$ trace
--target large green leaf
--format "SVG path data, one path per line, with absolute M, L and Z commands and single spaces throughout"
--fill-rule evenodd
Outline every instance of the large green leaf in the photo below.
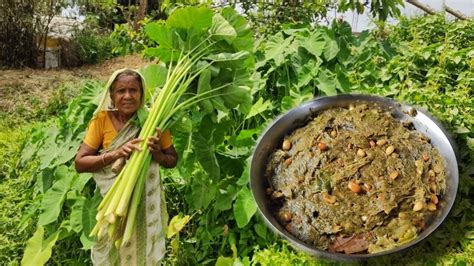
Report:
M 326 41 L 320 31 L 316 31 L 312 33 L 311 33 L 309 37 L 305 38 L 302 38 L 301 42 L 301 46 L 307 50 L 310 53 L 317 57 L 320 57 L 325 50 L 326 45 Z
M 267 61 L 273 60 L 275 62 L 276 66 L 278 66 L 282 65 L 285 61 L 285 57 L 287 53 L 288 49 L 288 47 L 291 43 L 293 39 L 293 37 L 284 38 L 282 33 L 278 33 L 275 35 L 271 36 L 269 40 L 266 43 L 265 56 Z
M 336 39 L 333 32 L 329 32 L 326 36 L 326 45 L 324 51 L 324 58 L 328 61 L 329 61 L 336 57 L 339 52 L 340 49 Z
M 187 7 L 175 10 L 169 17 L 166 22 L 167 27 L 172 27 L 188 29 L 193 29 L 202 31 L 210 28 L 212 24 L 213 12 L 212 10 L 204 6 L 198 7 L 190 6 L 192 7 Z
M 246 186 L 241 189 L 233 206 L 233 211 L 238 227 L 241 228 L 245 227 L 249 222 L 252 217 L 255 213 L 257 209 L 257 206 L 251 193 L 249 189 Z
M 139 70 L 139 71 L 144 78 L 146 83 L 145 85 L 147 89 L 148 93 L 146 96 L 145 101 L 148 102 L 151 98 L 151 96 L 155 93 L 155 89 L 158 87 L 162 87 L 164 84 L 166 80 L 167 73 L 168 71 L 166 67 L 160 64 L 153 64 L 140 69 Z
M 167 48 L 173 48 L 173 32 L 161 22 L 156 22 L 152 23 L 149 23 L 145 25 L 144 29 L 147 36 L 152 40 L 158 43 L 160 47 Z
M 42 226 L 38 226 L 37 230 L 32 237 L 28 240 L 21 263 L 21 265 L 28 266 L 33 266 L 44 265 L 48 261 L 51 256 L 52 252 L 52 248 L 55 244 L 58 238 L 60 232 L 58 231 L 54 233 L 47 239 L 43 241 L 44 233 L 44 229 Z
M 71 227 L 74 232 L 79 233 L 83 228 L 83 222 L 82 215 L 85 201 L 86 197 L 80 196 L 82 197 L 77 198 L 74 203 L 71 209 L 72 209 L 70 216 L 70 222 L 69 222 Z
M 203 208 L 207 208 L 211 202 L 215 197 L 217 189 L 217 185 L 212 179 L 207 176 L 203 175 L 203 173 L 197 173 L 191 184 L 190 188 L 191 192 L 186 195 L 187 202 L 193 210 L 198 210 Z
M 252 51 L 253 47 L 253 33 L 245 18 L 237 13 L 237 11 L 232 8 L 229 7 L 222 9 L 222 15 L 233 27 L 237 34 L 237 38 L 234 39 L 232 43 L 236 50 Z
M 272 107 L 272 104 L 270 100 L 268 100 L 264 101 L 263 98 L 260 98 L 256 103 L 252 105 L 252 107 L 247 115 L 245 119 L 248 119 L 263 112 L 264 112 Z
M 231 44 L 233 40 L 237 37 L 237 34 L 235 30 L 225 18 L 221 15 L 217 13 L 213 15 L 212 21 L 212 25 L 210 29 L 210 32 L 215 39 L 218 40 L 224 40 L 228 43 Z
M 238 192 L 237 187 L 238 186 L 233 185 L 229 185 L 224 189 L 219 189 L 217 194 L 216 201 L 214 207 L 218 210 L 222 211 L 231 209 L 232 207 L 232 203 L 236 197 Z
M 330 96 L 333 95 L 337 94 L 336 87 L 336 83 L 334 78 L 331 73 L 327 70 L 322 70 L 318 77 L 318 89 L 326 95 Z
M 218 179 L 220 175 L 220 168 L 217 161 L 215 154 L 215 148 L 213 139 L 212 135 L 202 135 L 201 132 L 195 132 L 193 135 L 193 145 L 196 151 L 196 156 L 203 168 L 209 175 L 213 179 Z
M 90 249 L 95 242 L 93 237 L 89 237 L 89 235 L 96 223 L 97 208 L 102 198 L 97 190 L 92 198 L 85 199 L 82 210 L 82 234 L 80 239 L 84 249 Z
M 55 179 L 57 180 L 50 189 L 48 189 L 44 195 L 41 205 L 41 212 L 39 216 L 38 225 L 45 225 L 50 223 L 56 221 L 61 211 L 66 195 L 70 188 L 74 175 L 75 174 L 70 172 L 66 166 L 59 166 L 54 173 Z
M 211 90 L 211 83 L 210 85 L 211 77 L 211 72 L 209 69 L 205 69 L 205 70 L 201 72 L 198 82 L 198 84 L 197 93 L 200 94 Z M 211 113 L 214 109 L 212 103 L 210 99 L 204 99 L 199 102 L 199 104 L 205 113 Z

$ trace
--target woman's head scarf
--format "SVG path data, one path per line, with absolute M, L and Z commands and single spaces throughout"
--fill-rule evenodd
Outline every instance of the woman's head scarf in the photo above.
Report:
M 141 101 L 139 109 L 144 108 L 144 103 L 146 98 L 148 98 L 146 94 L 149 93 L 146 87 L 145 79 L 141 73 L 133 69 L 125 68 L 116 71 L 112 74 L 107 83 L 105 87 L 98 105 L 94 113 L 94 117 L 101 111 L 116 110 L 111 101 L 110 91 L 112 86 L 116 80 L 118 76 L 124 72 L 128 71 L 136 73 L 141 79 L 142 88 Z

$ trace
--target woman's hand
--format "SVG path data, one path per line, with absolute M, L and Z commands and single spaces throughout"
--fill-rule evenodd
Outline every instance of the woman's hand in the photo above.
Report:
M 161 140 L 162 133 L 161 129 L 157 128 L 156 131 L 156 136 L 153 136 L 149 137 L 148 142 L 148 147 L 154 158 L 156 157 L 158 159 L 163 155 L 160 143 L 160 138 Z
M 122 146 L 118 149 L 113 152 L 113 161 L 117 160 L 119 158 L 123 157 L 127 159 L 128 159 L 133 151 L 140 151 L 142 150 L 138 144 L 139 143 L 143 141 L 143 140 L 139 138 L 136 138 L 128 142 Z
M 176 151 L 173 146 L 165 149 L 162 148 L 160 142 L 162 135 L 161 129 L 157 128 L 156 131 L 156 136 L 151 136 L 148 140 L 148 147 L 152 155 L 153 161 L 157 162 L 161 165 L 167 168 L 172 168 L 176 166 L 177 162 L 177 155 Z

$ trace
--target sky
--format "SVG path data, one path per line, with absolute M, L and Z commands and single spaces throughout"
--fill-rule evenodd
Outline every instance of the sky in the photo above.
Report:
M 445 2 L 447 6 L 459 11 L 465 15 L 469 17 L 474 18 L 474 0 L 419 0 L 419 2 L 429 6 L 432 8 L 441 12 L 443 9 L 443 3 Z M 364 30 L 374 28 L 374 27 L 369 14 L 368 16 L 369 10 L 365 10 L 367 11 L 363 14 L 358 15 L 353 12 L 346 12 L 342 14 L 337 14 L 337 17 L 342 17 L 351 25 L 354 32 L 360 32 Z M 421 10 L 405 1 L 405 7 L 400 10 L 402 14 L 409 17 L 414 16 L 419 16 L 424 14 L 424 11 Z M 396 19 L 389 19 L 389 23 L 396 23 Z M 331 12 L 330 16 L 333 18 L 335 14 Z M 447 18 L 454 18 L 448 14 Z
M 449 6 L 454 9 L 459 11 L 469 17 L 474 18 L 474 0 L 419 0 L 419 2 L 429 6 L 436 10 L 442 11 L 444 2 Z M 352 27 L 354 32 L 360 32 L 364 30 L 374 28 L 373 23 L 371 21 L 370 15 L 368 15 L 368 10 L 363 14 L 356 14 L 353 12 L 346 12 L 342 14 L 337 14 L 337 17 L 343 17 Z M 418 16 L 424 14 L 424 11 L 421 10 L 405 1 L 405 7 L 401 9 L 401 13 L 407 16 Z M 77 7 L 73 8 L 69 7 L 63 10 L 62 16 L 69 16 L 78 17 L 81 22 L 84 18 L 83 16 L 79 15 L 79 11 Z M 396 23 L 396 20 L 390 18 L 389 23 Z M 330 18 L 334 18 L 334 13 L 330 11 Z M 452 16 L 448 14 L 448 18 L 452 18 Z

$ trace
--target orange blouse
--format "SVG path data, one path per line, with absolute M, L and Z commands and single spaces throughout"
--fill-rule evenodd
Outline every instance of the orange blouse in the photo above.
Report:
M 110 145 L 113 139 L 116 137 L 117 133 L 109 116 L 107 111 L 102 111 L 90 122 L 84 141 L 84 143 L 93 149 L 98 150 L 102 147 L 102 148 L 107 149 Z M 162 149 L 166 149 L 172 146 L 172 139 L 171 134 L 169 128 L 163 132 L 160 142 Z

